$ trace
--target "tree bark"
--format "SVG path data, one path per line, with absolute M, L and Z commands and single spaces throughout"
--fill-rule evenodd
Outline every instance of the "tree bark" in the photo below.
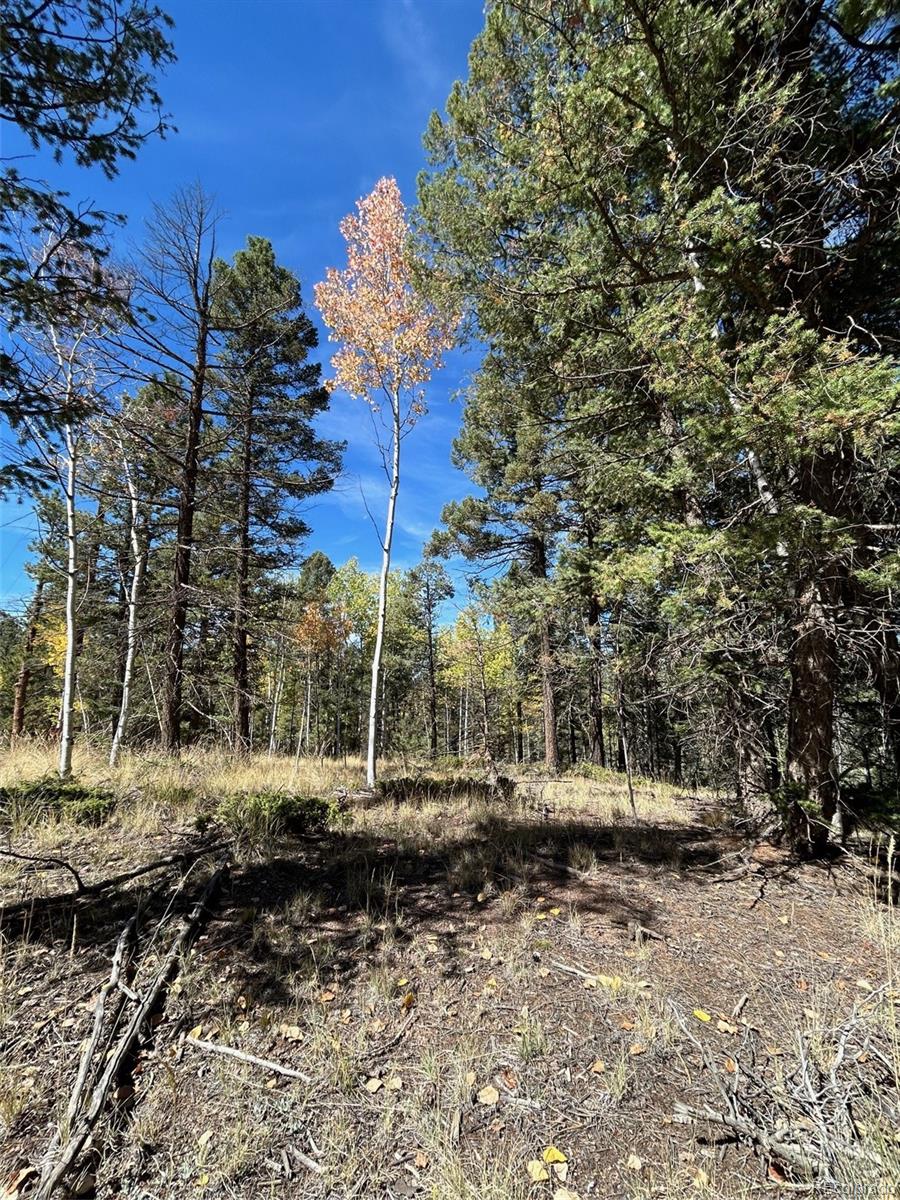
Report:
M 163 749 L 176 754 L 181 746 L 182 696 L 185 633 L 188 610 L 188 596 L 199 462 L 200 433 L 202 425 L 209 329 L 204 311 L 199 323 L 190 393 L 186 442 L 180 484 L 169 624 L 165 656 L 166 671 L 162 707 L 162 733 Z
M 246 753 L 250 743 L 250 706 L 248 649 L 247 605 L 250 557 L 250 493 L 252 460 L 253 420 L 252 401 L 248 400 L 242 432 L 241 465 L 239 485 L 238 538 L 233 643 L 235 748 L 240 753 Z
M 435 654 L 434 649 L 433 604 L 428 583 L 426 581 L 427 595 L 426 605 L 427 619 L 427 641 L 429 688 L 429 743 L 430 757 L 436 758 L 438 750 L 437 690 L 436 685 Z
M 589 678 L 589 709 L 588 732 L 590 762 L 601 767 L 606 766 L 603 720 L 603 663 L 599 605 L 594 597 L 590 597 L 588 607 L 588 638 L 590 649 Z
M 140 596 L 149 547 L 144 547 L 141 542 L 140 531 L 139 501 L 136 486 L 126 458 L 123 452 L 123 470 L 129 494 L 131 511 L 130 538 L 133 561 L 133 569 L 128 598 L 128 612 L 125 661 L 123 671 L 119 714 L 111 746 L 109 762 L 110 767 L 115 767 L 125 734 L 130 713 L 131 688 L 138 645 L 137 626 L 137 616 Z
M 61 708 L 59 760 L 58 771 L 61 779 L 66 780 L 71 776 L 74 735 L 73 724 L 77 651 L 76 606 L 78 555 L 76 512 L 77 438 L 71 425 L 66 425 L 64 432 L 67 456 L 64 490 L 66 517 L 66 588 L 65 611 L 66 645 L 64 663 Z
M 549 618 L 542 615 L 540 629 L 540 661 L 545 751 L 545 764 L 548 774 L 555 775 L 559 773 L 559 750 L 557 726 L 557 707 L 552 675 L 553 661 L 553 653 Z
M 387 593 L 397 496 L 399 490 L 401 422 L 399 394 L 395 391 L 391 397 L 393 425 L 392 430 L 392 458 L 391 479 L 379 582 L 376 639 L 372 662 L 368 722 L 367 765 L 367 786 L 373 788 L 376 781 L 377 749 L 376 744 L 377 726 L 378 690 L 386 621 Z
M 829 826 L 834 815 L 837 797 L 834 757 L 834 701 L 836 670 L 834 638 L 829 626 L 820 584 L 812 577 L 798 582 L 796 593 L 796 623 L 791 668 L 786 764 L 786 778 L 790 786 L 788 831 L 793 843 L 805 842 L 813 852 L 821 851 L 828 839 Z
M 39 621 L 43 607 L 43 599 L 44 579 L 37 580 L 34 596 L 30 608 L 23 650 L 22 662 L 16 679 L 11 724 L 11 735 L 13 742 L 23 734 L 24 730 L 28 689 L 31 677 L 32 657 L 37 636 Z

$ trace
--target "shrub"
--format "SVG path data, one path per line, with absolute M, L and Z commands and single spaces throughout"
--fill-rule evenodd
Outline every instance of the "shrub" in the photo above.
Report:
M 275 791 L 228 794 L 218 805 L 216 815 L 239 839 L 250 844 L 256 844 L 283 834 L 308 834 L 322 831 L 337 820 L 339 813 L 335 803 L 327 799 Z
M 13 827 L 21 827 L 49 817 L 85 824 L 100 825 L 109 817 L 116 807 L 116 797 L 111 791 L 99 786 L 87 786 L 74 781 L 64 781 L 50 777 L 0 789 L 0 820 Z

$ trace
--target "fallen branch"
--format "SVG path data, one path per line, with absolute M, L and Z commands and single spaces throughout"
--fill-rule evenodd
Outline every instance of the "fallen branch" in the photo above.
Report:
M 701 1121 L 722 1125 L 731 1129 L 745 1139 L 755 1144 L 767 1154 L 811 1176 L 819 1174 L 819 1165 L 815 1158 L 811 1157 L 798 1146 L 781 1141 L 744 1118 L 736 1115 L 717 1111 L 707 1106 L 698 1109 L 676 1100 L 672 1119 L 683 1124 Z
M 310 1076 L 301 1071 L 284 1066 L 274 1061 L 261 1058 L 235 1048 L 220 1044 L 214 1043 L 189 1035 L 185 1039 L 186 1043 L 207 1052 L 235 1059 L 287 1077 L 294 1078 L 310 1084 L 314 1082 Z
M 195 936 L 228 875 L 228 864 L 222 864 L 215 872 L 173 941 L 157 973 L 144 992 L 143 998 L 106 1059 L 103 1072 L 91 1092 L 87 1107 L 80 1112 L 82 1096 L 89 1073 L 89 1060 L 82 1064 L 68 1108 L 67 1121 L 68 1139 L 57 1152 L 57 1146 L 52 1143 L 33 1200 L 49 1200 L 56 1188 L 72 1168 L 101 1116 L 111 1089 L 146 1024 L 160 1001 L 176 969 L 179 959 Z M 124 951 L 118 969 L 114 966 L 110 979 L 115 975 L 117 984 L 124 956 Z M 95 1040 L 93 1035 L 89 1044 L 97 1045 Z
M 77 888 L 76 895 L 81 894 L 85 891 L 85 886 L 79 873 L 72 865 L 65 860 L 47 856 L 36 856 L 14 851 L 9 849 L 0 849 L 0 855 L 18 860 L 39 864 L 39 869 L 49 869 L 60 868 L 68 871 L 75 879 Z
M 76 877 L 80 885 L 76 890 L 43 897 L 34 897 L 28 900 L 0 907 L 0 920 L 22 913 L 30 913 L 36 909 L 86 901 L 114 888 L 157 870 L 173 866 L 183 866 L 206 855 L 221 852 L 230 846 L 230 842 L 221 842 L 189 850 L 180 851 L 94 883 L 84 884 L 75 869 L 59 860 L 46 860 L 60 863 L 68 868 Z M 15 854 L 14 857 L 29 857 Z
M 394 1035 L 384 1041 L 376 1047 L 366 1056 L 369 1061 L 383 1057 L 390 1050 L 399 1043 L 417 1016 L 416 1012 L 412 1011 L 408 1015 Z

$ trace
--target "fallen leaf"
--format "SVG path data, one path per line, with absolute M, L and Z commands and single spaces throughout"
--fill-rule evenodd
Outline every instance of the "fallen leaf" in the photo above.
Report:
M 303 1034 L 301 1028 L 297 1025 L 291 1025 L 283 1023 L 279 1026 L 279 1032 L 282 1037 L 288 1040 L 299 1041 L 303 1039 Z
M 581 1200 L 579 1194 L 564 1187 L 555 1190 L 553 1194 L 553 1200 Z
M 728 1034 L 736 1034 L 738 1030 L 738 1026 L 723 1019 L 717 1021 L 717 1028 L 720 1032 Z
M 551 1165 L 550 1170 L 556 1178 L 562 1182 L 566 1181 L 568 1175 L 569 1167 L 568 1163 L 555 1163 Z
M 725 1059 L 725 1064 L 724 1064 L 726 1072 L 731 1073 L 735 1073 L 737 1068 L 736 1069 L 736 1064 L 734 1059 L 729 1057 Z
M 556 1147 L 552 1145 L 544 1149 L 542 1157 L 544 1162 L 548 1164 L 561 1163 L 565 1163 L 568 1161 L 567 1156 Z
M 384 1084 L 386 1090 L 395 1091 L 399 1091 L 402 1087 L 402 1078 L 398 1075 L 393 1075 Z
M 369 1093 L 374 1094 L 382 1088 L 383 1082 L 380 1078 L 372 1077 L 367 1080 L 364 1086 Z
M 202 1024 L 199 1024 L 194 1027 L 188 1031 L 187 1036 L 189 1038 L 200 1038 L 202 1034 Z
M 604 1073 L 606 1069 L 605 1063 L 602 1059 L 597 1059 L 592 1064 L 590 1068 L 591 1073 L 600 1074 Z
M 704 1010 L 698 1008 L 693 1010 L 693 1016 L 698 1020 L 702 1022 L 710 1022 L 712 1018 L 710 1014 Z
M 507 1087 L 511 1090 L 515 1090 L 518 1086 L 519 1081 L 515 1073 L 510 1068 L 503 1068 L 500 1073 L 503 1080 Z
M 430 1161 L 426 1153 L 422 1150 L 418 1150 L 415 1155 L 414 1163 L 417 1168 L 421 1170 L 426 1168 Z
M 550 969 L 544 966 L 538 967 L 538 973 L 539 977 L 543 978 L 547 978 L 550 974 Z
M 478 1102 L 484 1105 L 492 1106 L 497 1104 L 499 1100 L 499 1093 L 497 1089 L 491 1085 L 487 1085 L 477 1092 Z
M 643 1164 L 642 1159 L 636 1154 L 632 1152 L 626 1161 L 626 1168 L 635 1171 L 641 1171 Z
M 538 1159 L 534 1159 L 527 1162 L 526 1170 L 531 1181 L 536 1183 L 549 1180 L 549 1173 L 544 1164 Z
M 465 1081 L 468 1086 L 474 1086 L 476 1079 L 476 1073 L 473 1071 L 468 1071 L 465 1076 Z
M 321 993 L 320 1000 L 324 1003 L 329 1003 L 334 1001 L 336 997 L 335 993 L 331 989 L 326 989 Z
M 559 916 L 561 913 L 561 908 L 557 906 L 549 908 L 549 913 L 554 916 Z
M 778 922 L 786 926 L 789 922 L 789 915 L 783 914 L 777 918 Z
M 198 1148 L 202 1149 L 209 1143 L 213 1136 L 213 1129 L 207 1129 L 197 1140 L 197 1144 Z
M 481 951 L 481 958 L 489 961 L 493 957 L 492 950 L 486 948 Z
M 209 1174 L 204 1172 L 198 1178 L 196 1182 L 196 1186 L 201 1189 L 203 1189 L 207 1187 L 209 1183 Z
M 633 1019 L 626 1017 L 622 1017 L 619 1021 L 620 1028 L 626 1031 L 632 1031 L 635 1027 L 635 1023 Z
M 416 996 L 414 992 L 410 991 L 403 996 L 400 1002 L 400 1007 L 406 1010 L 411 1009 L 415 1003 L 416 999 Z
M 808 982 L 804 978 L 800 978 L 794 981 L 794 985 L 797 990 L 803 992 L 807 991 L 809 986 Z
M 403 977 L 403 978 L 398 979 L 397 984 L 398 987 L 405 987 L 409 982 L 407 978 Z
M 645 1053 L 646 1047 L 640 1043 L 633 1043 L 629 1049 L 629 1054 L 632 1056 L 637 1056 Z

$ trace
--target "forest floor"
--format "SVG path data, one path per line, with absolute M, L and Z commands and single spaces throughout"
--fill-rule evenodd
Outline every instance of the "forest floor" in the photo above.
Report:
M 53 1131 L 69 1132 L 64 1113 L 121 930 L 140 911 L 137 971 L 117 1000 L 121 1028 L 223 854 L 231 873 L 171 978 L 68 1181 L 73 1194 L 162 1200 L 236 1198 L 495 1200 L 803 1195 L 885 1198 L 898 1194 L 898 923 L 848 859 L 814 865 L 747 841 L 715 799 L 647 783 L 638 786 L 635 821 L 621 777 L 565 778 L 537 790 L 539 802 L 473 799 L 460 775 L 427 781 L 396 804 L 352 799 L 332 829 L 307 835 L 243 828 L 235 841 L 220 801 L 266 787 L 320 794 L 359 786 L 360 765 L 257 759 L 244 765 L 195 754 L 180 765 L 133 756 L 112 775 L 87 755 L 77 765 L 80 779 L 112 787 L 120 800 L 98 826 L 16 805 L 16 787 L 50 766 L 37 749 L 12 756 L 0 771 L 6 806 L 3 844 L 20 854 L 65 860 L 81 877 L 81 896 L 47 905 L 46 896 L 78 890 L 66 867 L 4 856 L 0 866 L 0 1197 L 32 1196 Z M 93 884 L 175 853 L 183 860 L 99 891 Z M 729 1115 L 745 1127 L 683 1121 L 679 1104 Z M 794 1153 L 824 1172 L 815 1186 Z M 210 1047 L 230 1048 L 263 1062 L 230 1057 Z

